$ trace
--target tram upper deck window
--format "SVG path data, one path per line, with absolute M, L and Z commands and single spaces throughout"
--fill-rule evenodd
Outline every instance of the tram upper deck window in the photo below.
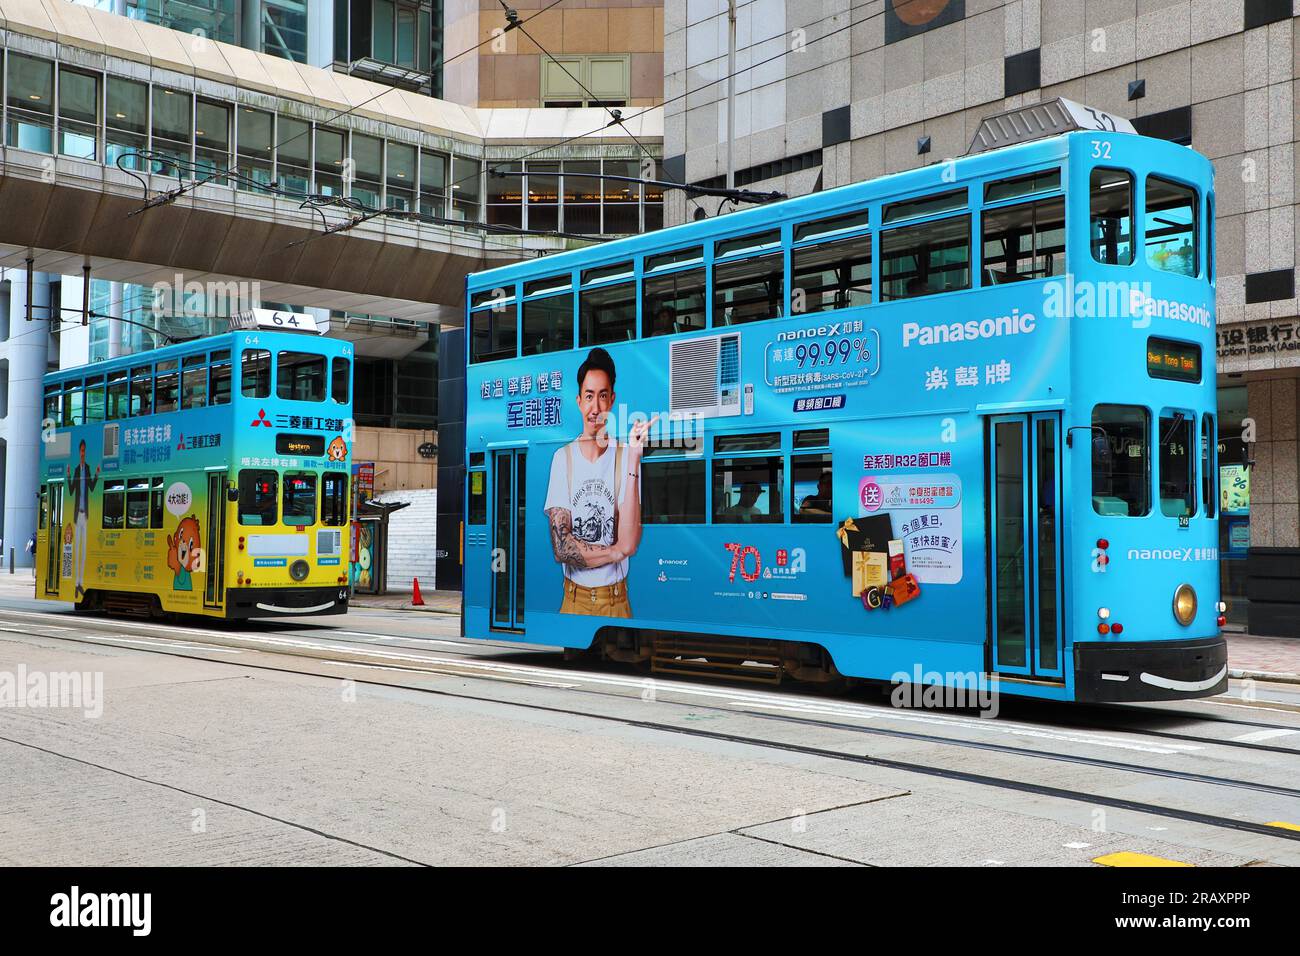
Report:
M 1091 451 L 1092 473 L 1092 500 L 1094 511 L 1106 516 L 1144 516 L 1150 511 L 1150 488 L 1149 415 L 1145 407 L 1103 404 L 1095 406 L 1092 416 Z
M 579 299 L 580 327 L 580 346 L 585 347 L 636 339 L 637 311 L 637 297 L 633 263 L 627 262 L 583 272 Z
M 111 373 L 107 376 L 107 397 L 106 418 L 110 421 L 128 418 L 128 395 L 129 383 L 128 372 L 125 368 Z
M 865 211 L 798 225 L 794 231 L 795 242 L 807 242 L 792 249 L 792 312 L 820 312 L 871 304 L 872 238 L 866 231 L 868 216 Z
M 784 292 L 784 257 L 779 229 L 720 242 L 716 244 L 713 280 L 713 326 L 735 325 L 777 317 L 783 314 Z
M 706 282 L 702 247 L 694 247 L 645 258 L 642 288 L 642 336 L 647 337 L 706 329 Z
M 284 475 L 283 503 L 283 523 L 288 526 L 306 526 L 315 523 L 316 503 L 316 475 L 312 473 L 291 472 Z
M 1041 170 L 1027 175 L 1019 176 L 987 183 L 984 189 L 984 203 L 993 203 L 1045 192 L 1055 191 L 1061 189 L 1061 172 L 1059 167 L 1047 170 Z
M 241 355 L 241 396 L 253 398 L 267 398 L 270 394 L 270 382 L 271 356 L 269 350 L 259 349 L 247 349 Z
M 525 283 L 522 310 L 522 354 L 529 355 L 573 349 L 574 305 L 571 275 L 567 275 Z
M 517 348 L 517 335 L 518 309 L 515 297 L 515 286 L 510 285 L 474 293 L 471 297 L 470 340 L 470 362 L 475 363 L 515 357 Z
M 175 411 L 178 406 L 179 377 L 178 363 L 175 359 L 157 363 L 155 381 L 155 413 L 162 413 Z
M 970 215 L 963 215 L 884 231 L 881 238 L 881 263 L 882 301 L 898 300 L 969 288 L 971 280 L 970 267 Z
M 55 382 L 44 386 L 44 418 L 57 427 L 61 421 L 61 386 Z
M 321 402 L 325 400 L 327 386 L 325 357 L 319 354 L 295 351 L 280 351 L 277 357 L 277 397 L 281 399 L 310 402 Z
M 133 367 L 131 373 L 130 400 L 130 413 L 132 417 L 152 414 L 153 402 L 153 370 L 151 366 Z
M 1093 258 L 1102 264 L 1131 265 L 1133 260 L 1132 236 L 1133 226 L 1133 179 L 1130 173 L 1117 169 L 1097 168 L 1092 171 L 1090 182 L 1090 242 Z
M 1148 176 L 1146 180 L 1146 205 L 1144 221 L 1144 240 L 1148 265 L 1159 270 L 1194 277 L 1199 272 L 1196 236 L 1198 197 L 1193 188 L 1155 176 Z
M 63 383 L 62 420 L 62 426 L 67 427 L 84 424 L 84 402 L 83 383 L 79 379 Z
M 1194 475 L 1195 417 L 1189 413 L 1177 410 L 1165 410 L 1159 418 L 1160 440 L 1158 451 L 1159 461 L 1159 489 L 1161 514 L 1170 517 L 1189 517 L 1195 513 L 1197 492 Z
M 238 486 L 238 520 L 241 525 L 258 526 L 267 526 L 276 524 L 276 512 L 278 481 L 278 473 L 272 470 L 254 469 L 245 469 L 240 472 Z
M 335 356 L 332 360 L 331 387 L 331 397 L 334 402 L 340 404 L 346 404 L 349 400 L 351 372 L 351 363 L 349 359 Z
M 783 518 L 784 460 L 782 456 L 763 456 L 713 459 L 713 522 L 718 523 L 781 523 Z
M 207 405 L 208 368 L 206 355 L 198 355 L 186 356 L 182 359 L 181 404 L 182 409 L 201 408 Z
M 211 360 L 210 385 L 210 405 L 230 404 L 232 383 L 231 354 L 229 349 L 212 352 Z
M 105 380 L 103 375 L 99 375 L 86 378 L 85 420 L 87 424 L 97 423 L 105 420 Z
M 984 281 L 991 285 L 1063 275 L 1065 271 L 1065 199 L 1058 197 L 985 210 L 982 216 L 982 264 Z

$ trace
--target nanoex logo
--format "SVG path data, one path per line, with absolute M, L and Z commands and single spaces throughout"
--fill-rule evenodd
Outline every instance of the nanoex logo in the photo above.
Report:
M 1014 309 L 1011 314 L 997 317 L 934 325 L 922 325 L 912 322 L 904 323 L 902 331 L 903 337 L 902 345 L 906 348 L 914 342 L 920 346 L 926 346 L 943 343 L 972 341 L 1033 332 L 1036 326 L 1036 317 L 1030 312 L 1021 313 L 1019 309 Z

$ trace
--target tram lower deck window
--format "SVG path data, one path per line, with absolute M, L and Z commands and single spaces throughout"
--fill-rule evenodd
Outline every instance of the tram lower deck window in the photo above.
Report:
M 1093 409 L 1091 446 L 1092 472 L 1092 500 L 1094 511 L 1106 516 L 1144 516 L 1150 511 L 1150 488 L 1149 413 L 1143 407 L 1120 405 L 1098 405 Z
M 469 487 L 467 523 L 471 525 L 486 525 L 487 515 L 486 471 L 482 470 L 472 470 L 468 473 Z
M 784 460 L 780 455 L 742 458 L 714 458 L 713 463 L 713 519 L 715 523 L 781 523 L 783 519 Z
M 121 479 L 111 480 L 104 481 L 102 503 L 102 528 L 107 529 L 120 529 L 124 527 L 124 494 L 125 482 Z
M 269 526 L 276 524 L 276 508 L 278 493 L 278 473 L 270 470 L 247 469 L 241 471 L 239 476 L 238 517 L 240 525 L 259 526 Z
M 794 455 L 791 461 L 791 520 L 798 523 L 827 523 L 832 520 L 833 504 L 832 457 L 830 453 Z
M 303 526 L 313 524 L 315 520 L 316 504 L 316 475 L 309 473 L 286 473 L 284 477 L 283 506 L 283 521 L 286 526 Z
M 347 524 L 348 502 L 348 476 L 340 472 L 331 472 L 322 476 L 322 496 L 321 513 L 322 525 L 336 527 Z
M 1190 413 L 1176 410 L 1164 410 L 1159 419 L 1159 489 L 1161 514 L 1170 517 L 1189 517 L 1195 513 L 1197 492 L 1194 478 L 1195 418 Z

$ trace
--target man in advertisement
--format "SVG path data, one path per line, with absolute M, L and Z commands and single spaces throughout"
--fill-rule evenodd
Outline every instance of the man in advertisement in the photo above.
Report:
M 79 442 L 79 463 L 75 469 L 65 465 L 67 491 L 74 496 L 74 512 L 76 556 L 75 600 L 80 601 L 84 596 L 84 574 L 88 537 L 88 520 L 90 497 L 96 486 L 101 470 L 97 465 L 92 474 L 86 458 L 86 443 L 84 439 Z
M 578 401 L 584 427 L 578 438 L 557 450 L 552 460 L 545 509 L 549 520 L 554 556 L 564 570 L 564 595 L 559 612 L 628 618 L 631 612 L 626 583 L 629 561 L 641 541 L 640 467 L 646 436 L 655 419 L 639 422 L 631 428 L 625 445 L 606 432 L 606 421 L 615 401 L 615 366 L 607 350 L 594 347 L 577 371 Z

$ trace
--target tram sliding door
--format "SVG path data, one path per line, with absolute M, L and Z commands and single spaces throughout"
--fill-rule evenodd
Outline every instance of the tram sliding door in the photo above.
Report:
M 65 486 L 62 481 L 47 483 L 44 506 L 47 510 L 45 515 L 46 537 L 46 563 L 44 571 L 44 590 L 47 595 L 58 595 L 60 587 L 60 562 L 64 551 L 63 536 L 63 502 Z
M 221 609 L 224 604 L 224 587 L 226 526 L 227 500 L 226 494 L 227 482 L 227 472 L 208 472 L 207 508 L 208 547 L 204 557 L 206 567 L 204 593 L 204 607 L 211 609 Z
M 990 665 L 993 672 L 1049 681 L 1063 680 L 1062 621 L 1062 587 L 1060 417 L 1058 413 L 1037 413 L 990 418 L 988 435 L 990 576 L 993 607 L 990 634 Z
M 491 625 L 493 629 L 522 631 L 524 627 L 524 559 L 525 523 L 526 452 L 520 449 L 492 452 L 493 505 L 491 566 L 492 570 L 492 594 Z

